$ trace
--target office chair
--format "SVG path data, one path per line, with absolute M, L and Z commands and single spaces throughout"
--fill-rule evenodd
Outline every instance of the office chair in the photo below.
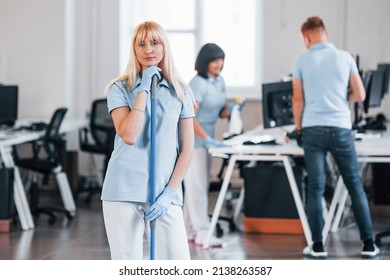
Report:
M 374 203 L 379 205 L 383 205 L 390 206 L 390 188 L 388 179 L 386 179 L 388 174 L 390 170 L 390 163 L 372 163 L 372 176 L 373 180 L 372 181 L 374 197 Z M 382 239 L 387 238 L 385 237 L 390 237 L 390 228 L 381 232 L 380 232 L 375 235 L 375 242 L 379 248 L 382 244 Z
M 85 128 L 79 130 L 79 143 L 81 151 L 91 153 L 92 159 L 92 164 L 96 174 L 98 183 L 98 186 L 82 189 L 78 192 L 90 192 L 85 201 L 89 204 L 94 193 L 100 192 L 103 182 L 109 160 L 110 159 L 114 144 L 115 132 L 115 128 L 110 114 L 108 113 L 107 102 L 106 98 L 94 100 L 92 104 L 89 127 Z M 93 156 L 99 154 L 104 156 L 104 166 L 102 172 L 99 171 L 97 165 L 95 156 Z
M 212 192 L 219 192 L 222 186 L 223 181 L 223 177 L 224 171 L 228 164 L 228 158 L 223 158 L 223 162 L 222 162 L 220 170 L 217 176 L 217 180 L 213 181 L 210 181 L 209 188 L 209 193 Z M 230 232 L 234 232 L 237 228 L 236 224 L 235 223 L 233 213 L 232 215 L 226 216 L 219 216 L 218 219 L 219 221 L 223 221 L 228 223 L 228 227 Z M 235 194 L 237 193 L 231 191 L 231 183 L 229 183 L 228 189 L 229 189 L 228 193 L 230 194 L 230 198 L 226 200 L 226 207 L 229 213 L 233 210 L 231 203 L 232 200 L 237 198 L 239 197 Z M 216 237 L 220 238 L 221 237 L 222 237 L 224 232 L 223 231 L 222 227 L 219 222 L 217 222 L 216 227 Z M 213 216 L 209 214 L 210 219 Z
M 38 140 L 30 142 L 33 156 L 20 158 L 15 148 L 14 151 L 16 166 L 31 171 L 32 177 L 32 181 L 30 187 L 30 203 L 31 211 L 34 216 L 38 216 L 42 213 L 49 215 L 49 224 L 54 224 L 56 220 L 55 212 L 64 213 L 69 220 L 75 217 L 76 209 L 68 179 L 64 171 L 63 166 L 64 152 L 66 152 L 66 141 L 59 132 L 61 124 L 67 111 L 67 108 L 59 108 L 55 110 L 43 136 Z M 62 200 L 65 208 L 50 206 L 39 206 L 40 188 L 38 182 L 38 174 L 42 174 L 47 181 L 49 175 L 54 174 L 57 182 Z
M 390 237 L 390 230 L 386 230 L 388 231 L 384 231 L 376 234 L 375 237 L 375 242 L 377 246 L 381 246 L 382 242 L 381 243 L 381 239 L 386 237 Z

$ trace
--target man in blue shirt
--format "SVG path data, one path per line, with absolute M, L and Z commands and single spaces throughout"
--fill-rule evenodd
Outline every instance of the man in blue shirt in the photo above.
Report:
M 352 206 L 363 243 L 361 254 L 362 258 L 371 258 L 379 255 L 379 250 L 373 242 L 372 225 L 367 198 L 358 173 L 358 165 L 351 127 L 351 115 L 348 101 L 362 102 L 365 98 L 365 91 L 355 62 L 350 54 L 337 48 L 327 41 L 327 32 L 321 17 L 310 17 L 303 23 L 301 30 L 308 52 L 300 56 L 296 63 L 293 78 L 293 94 L 292 107 L 297 133 L 302 135 L 305 163 L 308 176 L 307 208 L 309 224 L 312 235 L 312 244 L 303 250 L 304 255 L 315 258 L 327 258 L 328 253 L 324 250 L 322 232 L 324 223 L 323 218 L 322 198 L 324 194 L 326 177 L 325 172 L 325 163 L 327 152 L 331 153 L 339 169 L 352 201 Z

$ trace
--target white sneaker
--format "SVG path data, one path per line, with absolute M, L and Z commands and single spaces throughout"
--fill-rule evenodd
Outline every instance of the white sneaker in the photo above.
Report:
M 372 245 L 374 246 L 367 246 L 363 245 L 361 253 L 361 257 L 364 258 L 373 258 L 379 255 L 380 251 L 378 247 L 374 244 Z
M 309 247 L 305 247 L 303 251 L 304 256 L 309 257 L 316 259 L 326 259 L 328 257 L 328 253 L 325 251 L 314 251 L 312 247 L 313 246 L 307 246 Z

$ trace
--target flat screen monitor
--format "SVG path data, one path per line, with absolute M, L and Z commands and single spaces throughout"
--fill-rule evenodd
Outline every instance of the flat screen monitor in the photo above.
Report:
M 264 128 L 269 128 L 295 124 L 292 113 L 292 81 L 287 82 L 282 82 L 266 83 L 262 85 L 262 96 L 263 116 Z
M 18 86 L 4 85 L 0 85 L 0 126 L 13 126 L 15 123 L 17 119 L 18 111 Z
M 379 63 L 377 69 L 384 72 L 385 73 L 384 82 L 384 86 L 383 91 L 384 89 L 384 94 L 387 93 L 389 93 L 389 89 L 390 71 L 390 63 Z
M 382 100 L 384 92 L 384 86 L 385 72 L 383 71 L 378 70 L 374 70 L 366 73 L 367 76 L 365 76 L 363 83 L 365 87 L 366 91 L 366 97 L 363 103 L 363 108 L 365 113 L 367 114 L 370 108 L 380 107 L 381 105 Z

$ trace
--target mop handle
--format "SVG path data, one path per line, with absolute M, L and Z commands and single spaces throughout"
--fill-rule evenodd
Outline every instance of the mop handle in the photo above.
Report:
M 155 202 L 156 196 L 155 191 L 155 187 L 156 155 L 156 121 L 156 91 L 157 81 L 157 77 L 156 75 L 152 78 L 151 99 L 151 147 L 150 145 L 151 152 L 151 156 L 150 177 L 150 203 L 151 205 Z
M 151 97 L 151 143 L 150 150 L 151 154 L 150 163 L 150 205 L 153 205 L 156 199 L 155 189 L 155 183 L 156 161 L 156 97 L 157 77 L 155 74 L 152 78 L 152 85 L 150 99 Z M 155 259 L 155 236 L 156 220 L 150 222 L 150 259 L 153 260 Z

